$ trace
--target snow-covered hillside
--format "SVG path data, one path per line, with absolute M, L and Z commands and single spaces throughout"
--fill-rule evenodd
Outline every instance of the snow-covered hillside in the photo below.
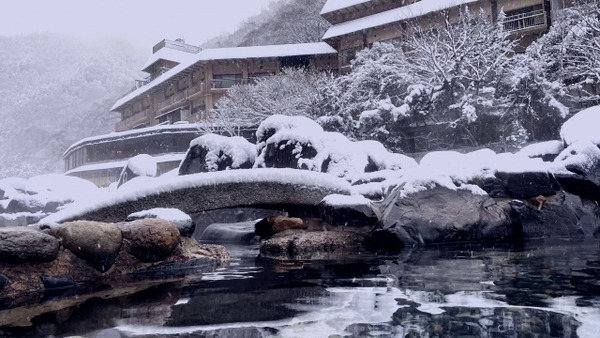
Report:
M 120 41 L 107 40 L 83 41 L 57 35 L 42 34 L 17 37 L 0 37 L 0 118 L 2 122 L 0 129 L 0 177 L 15 176 L 25 177 L 46 172 L 63 171 L 62 153 L 71 144 L 81 138 L 97 134 L 111 132 L 119 118 L 117 114 L 109 113 L 110 106 L 133 85 L 137 72 L 144 60 L 143 50 Z

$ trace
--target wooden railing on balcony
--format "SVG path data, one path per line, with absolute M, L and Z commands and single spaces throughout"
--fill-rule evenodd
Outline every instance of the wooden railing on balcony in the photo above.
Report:
M 519 14 L 508 16 L 504 19 L 503 25 L 505 30 L 510 32 L 514 32 L 531 28 L 536 27 L 547 26 L 546 17 L 546 12 L 542 9 L 533 11 Z
M 157 113 L 167 109 L 168 108 L 181 103 L 181 102 L 194 96 L 203 93 L 205 90 L 205 83 L 201 82 L 194 85 L 183 90 L 179 91 L 162 101 L 157 103 L 156 111 Z
M 116 127 L 116 131 L 121 131 L 129 129 L 134 126 L 147 122 L 148 117 L 151 112 L 150 108 L 146 108 L 139 112 L 138 112 L 131 116 L 117 123 Z

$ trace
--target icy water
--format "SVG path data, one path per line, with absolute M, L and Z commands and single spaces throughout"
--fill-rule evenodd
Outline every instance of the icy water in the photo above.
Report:
M 230 265 L 214 272 L 174 282 L 151 286 L 129 295 L 97 297 L 67 308 L 55 309 L 32 319 L 33 326 L 17 329 L 0 327 L 0 336 L 169 337 L 497 337 L 600 337 L 600 248 L 597 242 L 557 242 L 534 243 L 521 248 L 482 246 L 448 246 L 420 249 L 406 249 L 398 255 L 390 256 L 359 255 L 334 262 L 278 262 L 257 258 L 257 247 L 229 245 L 234 259 Z

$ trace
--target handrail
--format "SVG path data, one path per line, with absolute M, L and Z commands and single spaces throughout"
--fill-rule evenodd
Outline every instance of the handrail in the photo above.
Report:
M 529 12 L 517 14 L 509 16 L 504 19 L 503 24 L 505 30 L 510 32 L 517 31 L 533 27 L 546 25 L 546 18 L 545 20 L 546 12 L 542 9 Z

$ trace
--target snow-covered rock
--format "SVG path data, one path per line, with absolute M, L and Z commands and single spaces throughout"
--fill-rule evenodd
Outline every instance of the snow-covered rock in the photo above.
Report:
M 257 149 L 259 153 L 265 145 L 268 139 L 279 131 L 286 129 L 302 129 L 307 134 L 317 134 L 323 132 L 323 128 L 316 122 L 306 117 L 300 116 L 272 115 L 259 124 L 256 132 L 257 140 Z
M 559 153 L 564 149 L 564 142 L 557 140 L 551 140 L 553 141 L 548 141 L 530 144 L 526 146 L 519 150 L 516 154 L 517 155 L 525 156 L 531 158 L 542 158 L 543 161 L 550 161 L 554 160 Z
M 397 189 L 387 196 L 381 205 L 382 218 L 377 228 L 366 241 L 368 246 L 376 250 L 385 249 L 396 251 L 406 246 L 423 245 L 448 242 L 483 240 L 508 240 L 516 233 L 510 214 L 510 205 L 497 203 L 487 195 L 474 194 L 464 190 L 450 189 L 443 185 L 436 185 L 425 189 L 418 188 L 408 196 L 403 189 Z
M 259 154 L 254 167 L 279 168 L 294 168 L 325 172 L 335 176 L 350 179 L 365 172 L 390 169 L 395 170 L 416 166 L 416 161 L 406 156 L 388 152 L 382 144 L 376 141 L 367 141 L 353 142 L 343 135 L 336 132 L 324 132 L 320 126 L 310 119 L 302 118 L 296 120 L 286 116 L 273 116 L 259 126 L 257 133 Z
M 127 216 L 126 221 L 131 221 L 141 219 L 152 218 L 156 218 L 166 220 L 174 223 L 177 227 L 181 235 L 187 237 L 191 237 L 194 231 L 195 226 L 191 217 L 185 213 L 178 209 L 172 208 L 152 208 L 154 209 L 145 210 L 133 213 Z
M 561 128 L 560 133 L 562 139 L 566 145 L 570 145 L 580 141 L 585 141 L 590 142 L 596 145 L 600 145 L 600 106 L 596 106 L 582 110 L 566 121 Z
M 141 154 L 133 157 L 128 160 L 126 165 L 123 169 L 120 175 L 118 182 L 118 187 L 122 186 L 122 185 L 136 177 L 155 177 L 157 172 L 157 165 L 156 161 L 152 156 L 145 154 Z
M 319 204 L 319 210 L 321 218 L 331 225 L 352 226 L 368 226 L 373 225 L 379 220 L 373 209 L 372 201 L 360 195 L 342 195 L 334 194 L 325 197 Z
M 232 169 L 247 169 L 252 167 L 254 163 L 256 155 L 256 150 L 255 146 L 243 138 L 238 136 L 230 137 L 209 133 L 197 138 L 192 141 L 184 159 L 179 168 L 179 175 L 186 175 L 204 172 L 211 172 Z

